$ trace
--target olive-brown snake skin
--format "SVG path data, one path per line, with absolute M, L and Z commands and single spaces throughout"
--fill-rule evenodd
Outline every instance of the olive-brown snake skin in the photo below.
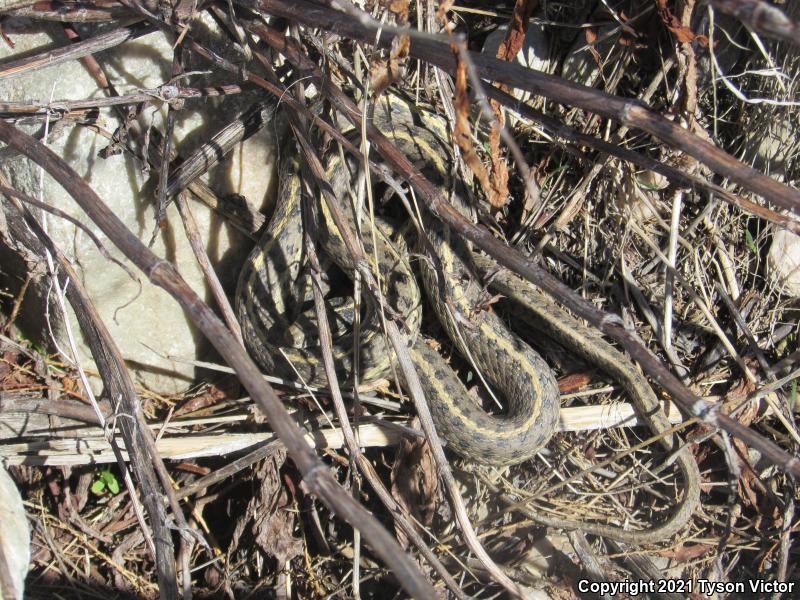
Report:
M 423 214 L 424 239 L 416 242 L 414 253 L 430 308 L 462 356 L 505 401 L 508 413 L 498 416 L 488 414 L 475 403 L 449 365 L 421 334 L 422 298 L 407 251 L 392 242 L 383 227 L 371 227 L 368 214 L 361 222 L 364 255 L 370 258 L 386 303 L 402 318 L 409 345 L 439 435 L 446 441 L 446 447 L 473 461 L 494 465 L 510 465 L 529 459 L 549 440 L 556 428 L 559 406 L 558 388 L 551 370 L 539 355 L 486 306 L 488 296 L 475 260 L 467 246 L 436 220 Z M 283 160 L 277 207 L 265 233 L 243 267 L 236 295 L 237 310 L 248 350 L 266 372 L 316 385 L 326 385 L 312 316 L 307 310 L 310 285 L 304 262 L 301 187 L 296 160 Z M 658 434 L 670 427 L 649 385 L 624 356 L 526 282 L 503 270 L 490 278 L 492 287 L 533 314 L 549 336 L 617 379 L 632 398 L 651 430 Z M 386 96 L 376 106 L 374 123 L 431 179 L 449 191 L 451 153 L 446 124 L 441 118 L 420 113 L 395 96 Z M 380 319 L 365 319 L 357 345 L 351 332 L 352 308 L 328 312 L 340 335 L 333 352 L 337 370 L 347 379 L 352 371 L 354 345 L 359 347 L 360 383 L 391 375 L 391 353 L 382 333 Z M 541 518 L 536 520 L 558 527 L 576 528 L 630 543 L 646 543 L 664 539 L 682 527 L 692 514 L 699 497 L 699 476 L 696 463 L 686 448 L 676 455 L 685 488 L 679 507 L 662 525 L 647 530 L 627 531 L 615 526 Z M 349 275 L 353 266 L 335 225 L 320 201 L 306 218 L 314 219 L 324 253 Z M 350 227 L 357 231 L 352 198 L 357 165 L 331 154 L 326 172 L 335 194 L 348 209 Z M 664 448 L 673 452 L 680 444 L 676 436 L 662 438 Z M 458 195 L 452 195 L 454 205 L 466 211 Z

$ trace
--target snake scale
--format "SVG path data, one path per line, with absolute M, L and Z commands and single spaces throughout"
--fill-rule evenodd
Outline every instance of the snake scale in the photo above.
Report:
M 559 394 L 555 378 L 545 361 L 494 312 L 486 309 L 488 295 L 476 263 L 486 263 L 438 221 L 422 213 L 423 234 L 418 235 L 413 254 L 391 237 L 387 227 L 370 227 L 369 216 L 356 219 L 353 185 L 359 164 L 331 152 L 325 169 L 329 184 L 347 209 L 349 226 L 362 233 L 360 239 L 389 309 L 402 318 L 411 355 L 416 367 L 438 432 L 450 449 L 475 462 L 499 466 L 519 463 L 532 457 L 552 436 L 558 420 Z M 312 219 L 324 253 L 350 277 L 354 266 L 323 202 L 312 202 L 311 214 L 303 214 L 298 160 L 293 155 L 282 160 L 278 199 L 274 213 L 262 237 L 247 260 L 240 275 L 236 297 L 237 311 L 247 349 L 266 372 L 316 385 L 326 385 L 310 302 L 310 280 L 303 248 L 303 219 Z M 655 434 L 670 427 L 650 386 L 624 356 L 525 281 L 502 270 L 491 277 L 491 286 L 534 316 L 538 325 L 552 338 L 616 378 L 633 399 L 645 422 Z M 452 152 L 445 120 L 423 112 L 391 94 L 377 102 L 373 122 L 424 174 L 448 192 L 454 205 L 467 214 L 467 208 L 451 179 Z M 328 315 L 337 332 L 333 353 L 337 371 L 346 379 L 353 372 L 354 348 L 358 347 L 359 383 L 381 378 L 392 372 L 391 352 L 382 332 L 380 318 L 364 318 L 358 340 L 352 334 L 355 313 L 351 304 L 333 302 Z M 678 451 L 676 461 L 682 473 L 684 492 L 680 505 L 664 523 L 647 530 L 628 531 L 616 526 L 539 518 L 541 522 L 560 527 L 571 527 L 626 542 L 645 543 L 664 539 L 679 529 L 689 519 L 699 499 L 699 473 L 695 462 L 686 448 L 678 450 L 679 439 L 668 435 L 660 441 L 667 451 Z M 507 413 L 499 416 L 487 413 L 471 399 L 465 387 L 431 343 L 420 334 L 423 301 L 410 258 L 415 257 L 429 306 L 457 349 L 485 379 L 490 388 L 506 399 Z

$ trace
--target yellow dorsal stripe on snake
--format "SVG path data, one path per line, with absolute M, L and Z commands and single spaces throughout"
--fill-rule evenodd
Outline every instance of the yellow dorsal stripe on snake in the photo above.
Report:
M 552 437 L 558 413 L 558 392 L 552 373 L 543 360 L 493 313 L 479 309 L 484 294 L 467 246 L 433 218 L 424 217 L 427 245 L 417 242 L 417 252 L 434 251 L 440 276 L 427 259 L 418 262 L 430 306 L 461 353 L 468 355 L 496 392 L 504 397 L 509 407 L 506 416 L 490 416 L 468 398 L 467 391 L 443 359 L 416 332 L 420 322 L 420 295 L 407 257 L 395 250 L 384 232 L 377 231 L 377 248 L 373 248 L 371 234 L 362 236 L 366 257 L 377 256 L 384 294 L 392 308 L 405 317 L 409 332 L 409 344 L 439 435 L 447 441 L 447 447 L 477 462 L 500 465 L 517 463 L 529 458 Z M 302 224 L 297 166 L 290 160 L 282 171 L 278 206 L 261 242 L 250 256 L 241 275 L 237 297 L 237 307 L 248 349 L 265 370 L 295 378 L 294 369 L 288 369 L 283 355 L 290 360 L 298 373 L 309 383 L 325 384 L 319 351 L 296 334 L 292 322 L 298 300 L 292 297 L 302 278 Z M 392 95 L 376 107 L 375 123 L 426 175 L 447 188 L 450 154 L 446 125 L 440 118 L 416 114 L 403 102 Z M 387 374 L 389 352 L 377 324 L 368 325 L 359 349 L 363 381 Z M 697 470 L 693 460 L 681 454 L 679 462 L 687 489 L 680 510 L 663 525 L 652 530 L 662 537 L 680 526 L 690 515 L 696 502 Z M 319 202 L 314 215 L 321 231 L 324 250 L 347 272 L 353 271 L 335 226 Z M 339 198 L 346 198 L 351 170 L 336 157 L 328 161 L 329 181 Z M 615 373 L 609 361 L 619 361 L 621 355 L 608 354 L 603 348 L 614 349 L 596 336 L 566 342 L 600 347 L 592 356 L 600 367 Z M 343 375 L 351 370 L 352 338 L 348 346 L 335 348 L 334 359 Z M 649 398 L 633 397 L 642 413 L 661 411 L 648 385 L 642 382 L 649 392 Z M 648 532 L 626 532 L 614 527 L 586 524 L 603 530 L 602 534 L 629 542 L 626 534 L 641 535 Z M 567 324 L 571 317 L 548 301 L 550 314 L 560 314 Z M 653 431 L 664 431 L 663 423 L 654 418 L 648 421 Z M 453 204 L 465 211 L 456 195 Z
M 602 338 L 598 332 L 587 327 L 553 302 L 542 292 L 520 277 L 504 269 L 497 271 L 493 262 L 476 254 L 473 259 L 481 272 L 492 272 L 490 287 L 505 296 L 515 308 L 514 316 L 525 320 L 547 336 L 573 351 L 590 364 L 596 365 L 618 382 L 634 402 L 641 418 L 655 434 L 668 431 L 671 426 L 652 389 L 643 376 L 627 358 Z M 601 535 L 626 543 L 645 544 L 666 540 L 680 529 L 691 517 L 700 499 L 700 474 L 695 460 L 688 448 L 680 448 L 681 440 L 676 436 L 669 435 L 661 438 L 661 445 L 669 452 L 678 451 L 676 461 L 683 480 L 683 496 L 677 509 L 660 525 L 644 530 L 627 531 L 617 527 L 558 518 L 550 518 L 535 511 L 522 509 L 524 514 L 535 521 L 549 526 L 572 529 L 580 529 L 587 533 Z

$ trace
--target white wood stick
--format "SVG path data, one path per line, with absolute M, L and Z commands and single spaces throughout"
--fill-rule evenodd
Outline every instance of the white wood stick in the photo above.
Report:
M 86 435 L 73 438 L 43 438 L 35 441 L 4 443 L 0 444 L 0 460 L 6 465 L 66 465 L 97 464 L 115 462 L 109 443 L 99 435 Z M 157 448 L 162 458 L 172 460 L 183 460 L 202 457 L 217 456 L 244 451 L 256 445 L 278 440 L 272 432 L 254 433 L 188 434 L 162 437 L 157 443 Z M 563 431 L 581 431 L 640 425 L 634 406 L 628 403 L 613 403 L 599 406 L 584 406 L 561 409 L 558 430 Z M 384 447 L 396 444 L 402 434 L 402 429 L 410 427 L 408 421 L 395 424 L 374 422 L 359 425 L 359 437 L 362 447 Z M 340 429 L 324 428 L 308 434 L 306 438 L 309 445 L 317 449 L 343 447 L 343 437 Z M 30 417 L 48 417 L 29 413 L 2 413 L 0 417 L 0 427 L 17 429 L 12 423 L 26 417 L 30 426 Z M 674 405 L 665 403 L 669 420 L 673 423 L 681 423 L 682 417 Z M 182 423 L 177 420 L 171 426 L 178 426 Z

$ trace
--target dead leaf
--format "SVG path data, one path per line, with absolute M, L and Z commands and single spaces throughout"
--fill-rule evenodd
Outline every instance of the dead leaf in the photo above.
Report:
M 481 187 L 489 198 L 491 203 L 494 196 L 493 187 L 486 170 L 475 150 L 473 145 L 471 127 L 469 122 L 470 112 L 470 103 L 467 88 L 467 80 L 466 67 L 455 44 L 450 45 L 457 63 L 455 83 L 455 97 L 454 101 L 455 115 L 454 138 L 462 153 L 463 159 L 478 181 Z
M 491 128 L 489 136 L 489 145 L 491 165 L 491 188 L 489 194 L 489 201 L 494 213 L 499 212 L 505 205 L 509 196 L 508 187 L 508 180 L 509 178 L 508 169 L 502 154 L 500 146 L 500 128 L 503 122 L 502 112 L 499 106 L 494 107 L 496 119 Z
M 539 0 L 516 0 L 511 20 L 509 24 L 505 39 L 499 45 L 496 57 L 507 62 L 513 61 L 523 45 L 529 23 L 534 11 L 539 5 Z
M 504 298 L 505 296 L 501 294 L 495 294 L 490 296 L 486 295 L 486 297 L 476 304 L 473 310 L 475 312 L 479 312 L 486 311 L 490 310 L 492 306 Z
M 409 11 L 409 0 L 392 0 L 388 6 L 389 11 L 395 15 L 397 23 L 401 25 L 407 24 Z
M 432 453 L 426 440 L 418 439 L 410 440 L 403 438 L 400 443 L 397 450 L 391 474 L 391 482 L 393 495 L 400 505 L 419 522 L 426 526 L 431 524 L 434 513 L 438 487 L 438 480 Z M 404 532 L 400 528 L 396 528 L 397 538 L 403 548 L 407 548 L 407 539 Z
M 685 563 L 703 556 L 709 555 L 715 551 L 716 545 L 696 544 L 680 544 L 674 548 L 657 552 L 661 556 L 672 559 L 679 563 Z
M 370 70 L 370 85 L 373 92 L 373 97 L 377 97 L 391 85 L 401 79 L 404 71 L 405 63 L 409 53 L 410 43 L 410 38 L 408 34 L 393 37 L 389 58 L 387 59 L 381 59 L 373 61 Z
M 174 411 L 173 419 L 187 414 L 194 413 L 205 408 L 212 406 L 218 403 L 226 397 L 226 393 L 214 385 L 209 385 L 205 391 L 189 399 Z
M 439 24 L 442 25 L 445 23 L 446 17 L 446 12 L 450 9 L 453 4 L 453 0 L 440 0 L 436 15 L 436 19 Z
M 748 458 L 748 450 L 746 445 L 741 440 L 732 437 L 731 441 L 736 451 L 735 458 L 740 465 L 740 475 L 737 484 L 737 490 L 743 504 L 758 510 L 759 506 L 759 495 L 757 490 L 758 486 L 755 474 L 749 464 Z
M 681 24 L 680 20 L 672 13 L 667 5 L 667 0 L 656 0 L 659 15 L 665 25 L 672 33 L 679 43 L 688 43 L 696 41 L 703 47 L 708 47 L 708 37 L 696 34 L 689 28 Z
M 279 471 L 285 461 L 285 452 L 280 452 L 259 464 L 252 477 L 259 483 L 259 488 L 250 500 L 244 514 L 237 523 L 232 538 L 230 548 L 234 549 L 238 546 L 243 534 L 247 531 L 252 535 L 256 544 L 268 555 L 276 558 L 281 566 L 303 552 L 303 542 L 292 535 L 295 522 L 295 512 L 288 510 L 289 496 L 286 489 L 282 484 Z
M 592 380 L 592 372 L 582 372 L 580 373 L 574 373 L 563 377 L 558 380 L 558 384 L 559 392 L 562 394 L 572 393 L 588 385 Z

